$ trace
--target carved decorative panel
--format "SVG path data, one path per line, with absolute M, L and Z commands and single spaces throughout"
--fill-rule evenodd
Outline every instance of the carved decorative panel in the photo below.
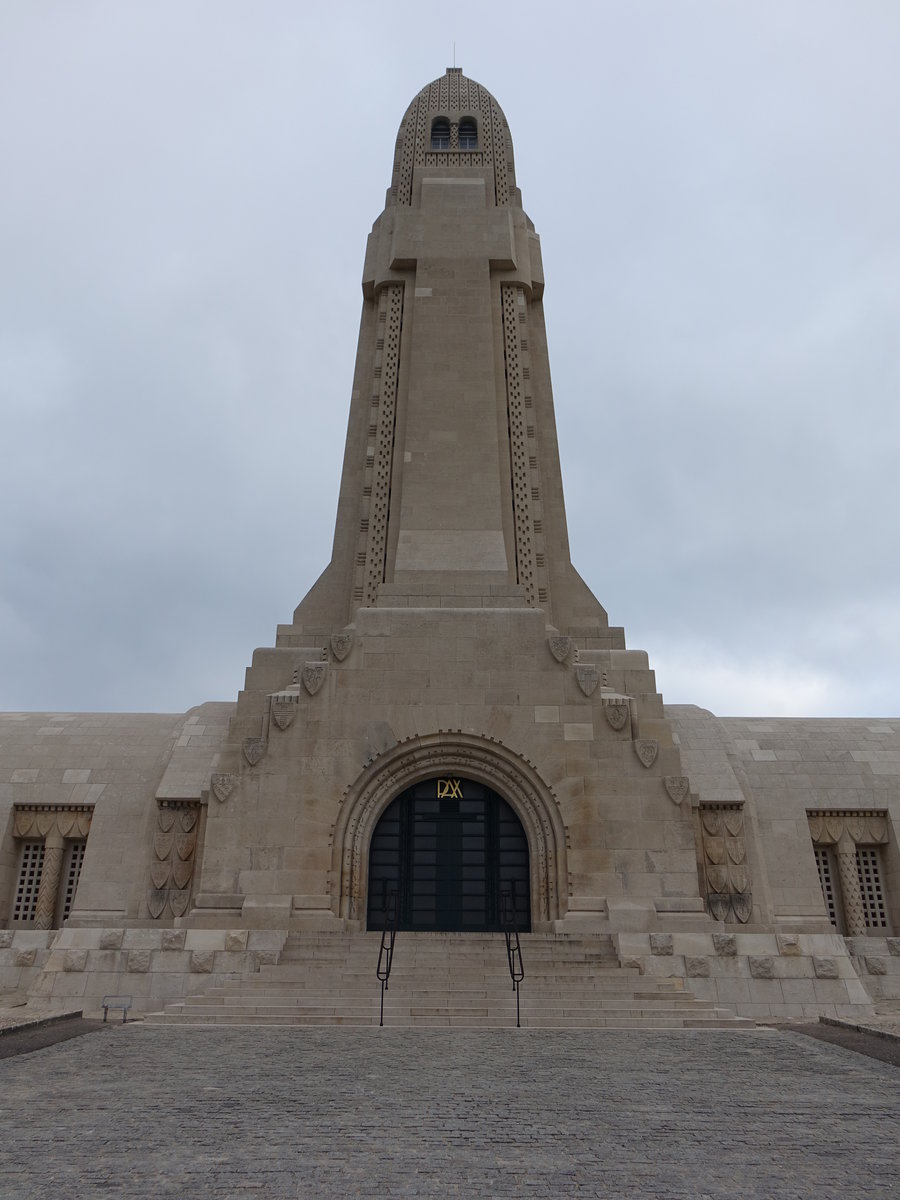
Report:
M 257 765 L 264 755 L 266 750 L 266 741 L 262 738 L 244 738 L 242 745 L 242 750 L 245 758 L 249 765 L 253 766 Z
M 689 794 L 689 780 L 687 776 L 666 776 L 664 782 L 667 793 L 674 804 L 680 805 Z
M 328 664 L 324 662 L 305 663 L 301 672 L 301 679 L 303 686 L 310 695 L 315 695 L 320 689 L 327 675 Z
M 367 455 L 362 502 L 364 515 L 361 519 L 353 594 L 366 606 L 374 606 L 385 571 L 391 477 L 392 471 L 404 293 L 404 286 L 398 283 L 382 288 L 378 298 L 378 322 L 379 332 L 376 342 L 373 370 L 372 395 L 377 399 L 374 444 Z
M 608 723 L 614 730 L 619 731 L 623 730 L 628 722 L 629 712 L 629 706 L 626 700 L 610 700 L 602 700 L 602 707 Z
M 150 866 L 150 886 L 147 896 L 148 911 L 154 920 L 160 919 L 169 911 L 176 917 L 184 915 L 188 906 L 194 869 L 200 805 L 195 801 L 170 801 L 161 803 L 157 813 L 157 828 L 154 838 L 154 858 Z M 216 780 L 227 777 L 213 775 L 210 780 L 215 793 Z
M 658 752 L 658 741 L 650 739 L 636 739 L 633 744 L 637 756 L 644 767 L 648 768 L 652 767 L 656 760 Z
M 573 650 L 573 642 L 570 637 L 559 635 L 553 635 L 548 638 L 548 643 L 550 651 L 553 657 L 557 662 L 562 663 L 566 661 L 570 656 Z
M 540 591 L 547 593 L 546 569 L 537 567 L 538 551 L 544 556 L 543 535 L 539 539 L 534 527 L 535 496 L 541 496 L 537 469 L 531 466 L 532 460 L 537 461 L 533 427 L 527 425 L 525 412 L 530 396 L 530 370 L 527 346 L 527 308 L 524 289 L 513 285 L 502 285 L 501 289 L 507 392 L 510 463 L 513 499 L 517 581 L 524 588 L 527 604 L 534 607 L 542 602 Z
M 588 664 L 575 665 L 575 674 L 576 680 L 581 691 L 589 698 L 600 684 L 600 674 L 595 666 Z
M 752 911 L 751 877 L 747 858 L 743 824 L 743 809 L 741 804 L 702 804 L 699 815 L 704 870 L 707 888 L 707 908 L 716 921 L 748 922 Z
M 215 773 L 211 775 L 211 789 L 216 798 L 220 803 L 224 803 L 231 794 L 237 780 L 237 776 L 232 773 Z
M 352 649 L 354 638 L 352 631 L 345 630 L 341 632 L 333 634 L 330 640 L 332 652 L 336 660 L 340 662 L 345 660 Z

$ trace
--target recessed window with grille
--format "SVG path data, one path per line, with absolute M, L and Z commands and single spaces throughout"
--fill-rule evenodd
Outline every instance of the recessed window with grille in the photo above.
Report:
M 431 135 L 431 146 L 432 150 L 449 150 L 450 146 L 450 124 L 448 119 L 444 117 L 439 117 L 434 120 L 432 124 Z
M 887 928 L 888 924 L 885 902 L 881 881 L 880 868 L 877 847 L 858 846 L 856 852 L 858 873 L 867 928 L 882 929 Z
M 826 908 L 830 922 L 836 929 L 839 925 L 834 877 L 834 867 L 830 850 L 825 846 L 814 846 L 816 863 Z
M 60 925 L 66 921 L 70 914 L 78 884 L 81 869 L 85 854 L 86 844 L 85 840 L 77 840 L 69 843 L 66 867 L 64 874 L 64 882 L 60 899 L 60 914 L 59 921 Z
M 13 910 L 13 922 L 33 921 L 44 857 L 44 842 L 41 840 L 23 841 L 18 879 Z
M 475 120 L 472 118 L 464 118 L 460 121 L 459 128 L 459 146 L 460 150 L 475 150 L 477 147 L 477 132 Z

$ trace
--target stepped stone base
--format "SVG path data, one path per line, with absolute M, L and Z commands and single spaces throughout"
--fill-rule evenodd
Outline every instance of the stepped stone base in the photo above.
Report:
M 352 935 L 289 935 L 278 965 L 263 966 L 255 976 L 229 981 L 165 1006 L 164 1011 L 145 1018 L 152 1023 L 289 1025 L 378 1025 L 380 1017 L 380 986 L 374 976 L 381 935 L 372 933 Z M 614 1028 L 643 1026 L 678 1028 L 751 1024 L 683 989 L 681 980 L 642 980 L 637 970 L 620 967 L 611 937 L 564 937 L 532 933 L 521 938 L 526 977 L 521 986 L 521 1025 L 527 1028 Z M 516 1024 L 516 999 L 507 967 L 504 939 L 499 935 L 438 934 L 399 934 L 384 1006 L 385 1027 L 510 1027 Z
M 825 1015 L 863 1021 L 873 1015 L 873 1001 L 882 1006 L 900 1001 L 900 938 L 846 939 L 837 935 L 733 932 L 722 926 L 722 932 L 661 931 L 649 934 L 578 932 L 522 935 L 526 975 L 520 998 L 526 1024 L 578 1024 L 589 1012 L 595 1024 L 606 1000 L 687 997 L 689 1003 L 759 1021 L 810 1019 Z M 160 1012 L 175 1016 L 200 1002 L 216 1005 L 221 1018 L 226 994 L 237 1008 L 288 1007 L 302 1001 L 308 1017 L 327 1023 L 370 1022 L 380 994 L 375 974 L 379 934 L 232 929 L 67 928 L 60 931 L 0 931 L 0 991 L 27 995 L 30 1012 L 78 1006 L 88 1015 L 98 1015 L 104 993 L 131 994 L 134 1015 Z M 482 1024 L 497 1016 L 505 1024 L 515 1007 L 501 935 L 400 934 L 386 1004 L 386 1021 L 468 1021 L 476 1007 Z M 619 1017 L 605 1006 L 605 1020 Z

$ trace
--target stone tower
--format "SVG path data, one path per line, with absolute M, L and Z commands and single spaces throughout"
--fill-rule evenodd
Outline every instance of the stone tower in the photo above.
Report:
M 530 927 L 653 928 L 660 912 L 703 924 L 690 796 L 645 653 L 630 651 L 570 562 L 543 313 L 544 282 L 539 239 L 522 206 L 507 121 L 491 93 L 453 67 L 415 96 L 400 126 L 387 202 L 368 239 L 363 276 L 363 306 L 332 560 L 270 648 L 256 651 L 212 783 L 199 884 L 188 920 L 193 924 L 289 928 L 364 928 L 374 900 L 372 844 L 383 812 L 410 789 L 445 799 L 447 837 L 468 836 L 453 797 L 492 795 L 527 844 L 517 900 Z M 440 928 L 455 928 L 452 903 Z
M 900 828 L 900 722 L 720 718 L 694 705 L 664 707 L 645 654 L 626 645 L 570 563 L 543 316 L 540 242 L 520 203 L 507 122 L 492 95 L 454 68 L 416 95 L 401 124 L 387 202 L 369 237 L 363 274 L 363 307 L 332 560 L 271 647 L 256 651 L 236 703 L 206 702 L 182 714 L 0 713 L 0 986 L 27 991 L 32 1005 L 76 1004 L 96 1013 L 105 994 L 122 993 L 144 1010 L 236 980 L 264 989 L 294 954 L 371 957 L 372 941 L 344 934 L 382 927 L 388 908 L 428 951 L 461 944 L 434 932 L 493 933 L 513 915 L 558 964 L 573 947 L 590 975 L 604 949 L 646 976 L 682 977 L 694 996 L 755 1018 L 866 1014 L 873 999 L 900 999 Z

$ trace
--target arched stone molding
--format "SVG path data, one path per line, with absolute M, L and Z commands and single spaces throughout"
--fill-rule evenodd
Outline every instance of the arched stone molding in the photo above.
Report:
M 529 844 L 532 929 L 544 929 L 565 915 L 567 892 L 566 830 L 553 792 L 540 776 L 534 764 L 496 740 L 456 731 L 407 738 L 370 761 L 345 793 L 333 832 L 331 884 L 337 915 L 351 921 L 363 922 L 366 910 L 369 845 L 377 821 L 392 800 L 411 785 L 434 776 L 458 776 L 472 779 L 493 789 L 509 803 L 521 821 Z

